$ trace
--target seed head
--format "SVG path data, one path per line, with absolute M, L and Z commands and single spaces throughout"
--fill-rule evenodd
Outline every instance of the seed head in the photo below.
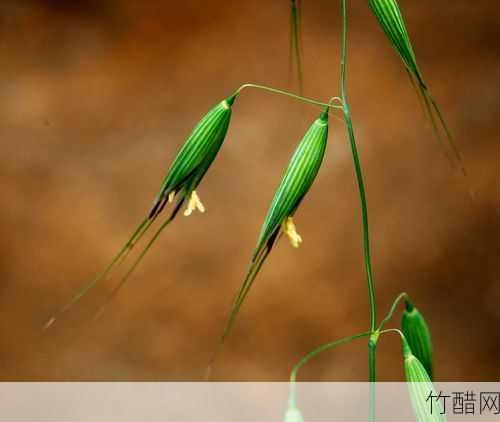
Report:
M 412 408 L 417 422 L 446 422 L 440 402 L 436 400 L 437 394 L 433 384 L 423 365 L 412 353 L 407 341 L 403 339 L 403 346 L 404 368 Z M 432 414 L 429 400 L 433 400 L 432 405 Z M 432 394 L 433 398 L 429 399 Z
M 234 95 L 216 105 L 202 118 L 177 154 L 161 186 L 160 191 L 149 214 L 150 219 L 157 216 L 162 210 L 166 203 L 173 201 L 174 197 L 179 194 L 182 201 L 187 200 L 188 206 L 185 215 L 190 215 L 195 208 L 204 213 L 204 208 L 195 190 L 215 158 L 225 138 L 231 117 L 232 105 L 235 99 Z
M 49 319 L 44 328 L 50 327 L 58 317 L 79 301 L 86 293 L 109 275 L 112 271 L 127 255 L 148 230 L 161 212 L 167 203 L 173 202 L 176 196 L 180 197 L 171 214 L 162 224 L 122 279 L 115 287 L 97 314 L 100 315 L 105 306 L 124 285 L 132 273 L 164 229 L 173 221 L 184 202 L 188 200 L 188 205 L 184 214 L 188 216 L 196 209 L 203 213 L 205 209 L 195 190 L 215 158 L 224 140 L 229 124 L 231 116 L 231 108 L 237 93 L 216 105 L 202 118 L 177 154 L 161 186 L 160 191 L 148 215 L 138 226 L 128 241 L 115 256 L 105 270 L 90 282 L 85 285 L 55 314 Z
M 418 67 L 411 41 L 406 27 L 405 22 L 398 4 L 396 0 L 369 0 L 369 5 L 378 20 L 381 27 L 393 46 L 397 51 L 405 64 L 408 70 L 416 77 L 419 82 L 425 86 L 421 73 Z
M 264 222 L 246 277 L 233 305 L 230 316 L 223 335 L 223 339 L 228 335 L 238 311 L 262 265 L 279 237 L 280 232 L 286 234 L 295 248 L 302 242 L 302 237 L 297 233 L 295 225 L 292 219 L 297 209 L 313 183 L 321 165 L 326 148 L 328 133 L 328 107 L 311 126 L 299 144 L 291 159 L 273 199 Z
M 402 331 L 407 340 L 412 353 L 417 357 L 424 367 L 431 380 L 433 379 L 432 346 L 430 331 L 426 322 L 420 311 L 407 301 L 405 310 L 402 317 L 401 326 Z
M 287 168 L 275 194 L 262 228 L 255 255 L 279 232 L 280 226 L 283 225 L 294 246 L 303 241 L 297 233 L 292 218 L 301 202 L 312 185 L 321 165 L 326 148 L 328 133 L 328 112 L 323 112 L 319 118 L 312 124 L 297 148 Z
M 437 139 L 441 142 L 446 140 L 456 159 L 460 166 L 463 173 L 466 174 L 462 156 L 458 148 L 455 144 L 454 140 L 441 111 L 437 103 L 434 99 L 425 81 L 422 73 L 419 68 L 408 31 L 400 8 L 398 4 L 397 0 L 369 0 L 369 5 L 378 21 L 382 29 L 401 58 L 404 63 L 410 77 L 411 82 L 416 89 L 419 96 L 423 101 L 425 111 L 431 123 Z M 446 156 L 451 159 L 445 149 Z

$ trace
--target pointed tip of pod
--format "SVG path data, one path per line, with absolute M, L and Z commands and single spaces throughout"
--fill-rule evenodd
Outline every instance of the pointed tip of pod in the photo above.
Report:
M 415 308 L 415 307 L 412 302 L 409 299 L 405 299 L 405 308 L 406 312 L 410 312 L 414 310 Z
M 238 93 L 236 93 L 228 97 L 223 101 L 230 107 L 232 106 L 235 100 L 238 95 Z
M 418 358 L 425 368 L 431 379 L 433 378 L 433 350 L 430 330 L 421 312 L 415 307 L 411 303 L 407 302 L 406 307 L 401 320 L 401 329 L 413 354 Z
M 409 312 L 413 311 L 414 307 L 413 303 L 410 300 L 406 299 L 405 302 L 405 309 L 408 313 Z
M 325 106 L 325 107 L 321 113 L 319 119 L 324 122 L 328 122 L 328 119 L 330 106 Z

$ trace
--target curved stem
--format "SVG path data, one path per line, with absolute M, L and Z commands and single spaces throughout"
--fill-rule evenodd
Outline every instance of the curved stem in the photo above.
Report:
M 406 339 L 404 335 L 401 330 L 394 328 L 390 328 L 392 329 L 386 329 L 381 331 L 380 334 L 395 333 L 399 335 L 402 340 L 402 341 L 406 341 Z
M 342 0 L 342 40 L 341 63 L 341 96 L 345 120 L 348 132 L 360 198 L 362 211 L 363 234 L 364 248 L 364 261 L 367 279 L 370 307 L 370 330 L 373 334 L 376 328 L 376 303 L 372 272 L 370 248 L 369 227 L 367 205 L 365 190 L 360 161 L 358 152 L 348 103 L 346 93 L 346 74 L 347 52 L 347 9 L 346 0 Z M 369 348 L 369 380 L 373 383 L 376 379 L 375 360 L 376 342 L 372 345 L 370 341 Z M 371 419 L 373 419 L 373 400 L 371 400 L 370 410 Z
M 392 329 L 387 329 L 380 332 L 381 336 L 382 334 L 391 333 L 395 333 L 399 335 L 400 336 L 403 348 L 403 354 L 405 358 L 410 355 L 412 354 L 411 348 L 410 347 L 404 334 L 401 330 L 394 328 L 390 328 Z
M 243 89 L 248 88 L 254 88 L 259 89 L 278 94 L 286 96 L 308 103 L 315 105 L 340 109 L 344 108 L 340 105 L 336 106 L 331 104 L 318 101 L 310 98 L 304 97 L 300 95 L 294 94 L 288 91 L 283 90 L 262 85 L 248 83 L 240 86 L 236 91 L 234 95 L 238 95 Z M 337 97 L 333 97 L 333 100 L 341 100 Z
M 381 336 L 382 334 L 391 333 L 395 333 L 399 335 L 400 337 L 403 350 L 403 356 L 405 359 L 413 354 L 410 347 L 404 334 L 401 330 L 393 328 L 390 329 L 387 329 L 380 332 Z
M 371 332 L 364 332 L 355 335 L 343 338 L 333 342 L 322 345 L 310 352 L 301 359 L 294 367 L 291 372 L 290 379 L 290 386 L 289 405 L 295 405 L 295 394 L 296 390 L 295 386 L 298 370 L 304 365 L 319 354 L 325 351 L 333 349 L 338 346 L 344 344 L 348 343 L 352 341 L 360 338 L 369 336 Z
M 347 49 L 347 13 L 346 0 L 342 0 L 342 19 L 343 23 L 342 32 L 341 83 L 341 97 L 343 104 L 343 109 L 349 137 L 359 192 L 362 210 L 364 249 L 364 260 L 367 278 L 370 304 L 370 328 L 372 332 L 376 330 L 376 303 L 372 272 L 370 247 L 369 230 L 368 216 L 366 196 L 360 161 L 354 134 L 348 101 L 346 94 L 346 71 Z
M 409 295 L 408 297 L 407 293 L 403 292 L 396 298 L 391 307 L 388 313 L 384 319 L 381 322 L 377 330 L 377 331 L 381 331 L 386 323 L 392 318 L 394 313 L 396 309 L 399 304 L 403 299 L 410 303 L 409 299 Z

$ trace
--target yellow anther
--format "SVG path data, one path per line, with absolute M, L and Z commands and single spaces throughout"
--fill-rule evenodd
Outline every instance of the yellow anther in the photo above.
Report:
M 188 216 L 192 214 L 193 211 L 197 209 L 199 212 L 203 213 L 205 212 L 205 208 L 196 192 L 197 191 L 192 191 L 192 192 L 189 199 L 187 207 L 184 213 L 184 216 Z
M 293 221 L 292 217 L 288 217 L 283 223 L 282 225 L 282 229 L 283 231 L 288 237 L 292 246 L 296 248 L 298 248 L 302 242 L 302 240 L 301 236 L 297 233 L 295 225 Z
M 177 192 L 173 191 L 169 193 L 168 198 L 168 202 L 171 203 L 172 203 L 175 197 L 176 193 Z

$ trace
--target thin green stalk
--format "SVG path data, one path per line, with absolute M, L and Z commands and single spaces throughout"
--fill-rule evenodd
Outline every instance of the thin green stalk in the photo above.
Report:
M 303 76 L 302 72 L 301 43 L 300 31 L 301 17 L 300 15 L 301 11 L 300 5 L 294 0 L 292 0 L 291 5 L 291 46 L 290 44 L 291 62 L 292 66 L 291 68 L 292 72 L 293 70 L 294 57 L 296 64 L 299 88 L 299 92 L 302 96 L 303 90 Z
M 301 367 L 319 354 L 325 351 L 333 349 L 340 345 L 344 344 L 349 343 L 357 339 L 369 336 L 371 332 L 364 332 L 355 335 L 343 338 L 333 342 L 322 345 L 305 355 L 294 367 L 291 372 L 290 379 L 290 384 L 289 405 L 296 405 L 296 382 L 297 374 Z
M 372 272 L 370 248 L 369 227 L 366 196 L 362 172 L 361 165 L 356 143 L 349 106 L 346 93 L 346 76 L 347 54 L 347 7 L 346 0 L 342 0 L 342 37 L 341 60 L 341 96 L 345 120 L 347 128 L 359 192 L 362 211 L 364 255 L 364 260 L 370 304 L 370 330 L 371 334 L 368 346 L 368 356 L 370 388 L 369 417 L 370 422 L 373 422 L 375 418 L 375 392 L 376 370 L 376 348 L 378 335 L 375 331 L 377 317 L 376 300 Z
M 370 305 L 370 328 L 372 332 L 376 330 L 376 303 L 372 272 L 370 246 L 369 229 L 367 205 L 366 196 L 361 166 L 353 129 L 349 106 L 346 94 L 346 86 L 347 40 L 347 11 L 346 0 L 342 0 L 342 22 L 343 20 L 342 33 L 341 74 L 341 97 L 343 105 L 343 109 L 349 137 L 355 170 L 358 186 L 362 210 L 364 249 L 364 260 L 367 277 Z
M 364 251 L 364 261 L 367 278 L 370 306 L 370 329 L 371 333 L 375 332 L 377 315 L 375 293 L 372 272 L 370 248 L 369 227 L 366 196 L 360 161 L 355 138 L 349 106 L 346 94 L 346 74 L 347 52 L 347 7 L 346 0 L 342 0 L 342 38 L 341 61 L 341 96 L 345 120 L 348 132 L 360 198 L 362 211 Z M 375 360 L 376 342 L 372 345 L 369 345 L 369 379 L 371 383 L 376 381 Z
M 401 330 L 395 328 L 391 328 L 391 329 L 382 330 L 379 334 L 394 333 L 398 334 L 403 341 L 406 342 L 406 339 L 404 335 L 401 331 Z
M 376 350 L 378 337 L 378 333 L 372 333 L 368 345 L 369 354 L 368 352 L 369 366 L 370 392 L 369 399 L 369 421 L 374 422 L 375 418 L 375 391 L 376 369 Z
M 377 331 L 381 331 L 386 323 L 392 318 L 395 311 L 400 302 L 404 299 L 408 301 L 409 301 L 409 296 L 404 292 L 399 295 L 398 296 L 393 303 L 388 313 L 384 319 L 383 319 L 378 328 Z
M 329 103 L 322 102 L 309 98 L 299 95 L 291 93 L 291 92 L 266 86 L 255 84 L 250 83 L 241 85 L 236 91 L 234 95 L 238 95 L 243 89 L 248 88 L 254 88 L 259 89 L 278 94 L 287 96 L 307 103 L 324 107 L 328 106 L 329 107 L 339 109 L 344 109 L 341 105 L 336 106 Z M 340 98 L 334 97 L 335 100 L 340 100 Z
M 367 283 L 369 295 L 370 311 L 370 329 L 375 332 L 376 326 L 376 317 L 377 315 L 375 294 L 372 271 L 370 246 L 369 227 L 367 205 L 366 196 L 360 161 L 358 153 L 352 125 L 352 121 L 350 115 L 349 108 L 346 104 L 344 108 L 345 119 L 348 131 L 358 187 L 360 197 L 362 212 L 363 235 L 364 251 L 364 262 L 367 279 Z

